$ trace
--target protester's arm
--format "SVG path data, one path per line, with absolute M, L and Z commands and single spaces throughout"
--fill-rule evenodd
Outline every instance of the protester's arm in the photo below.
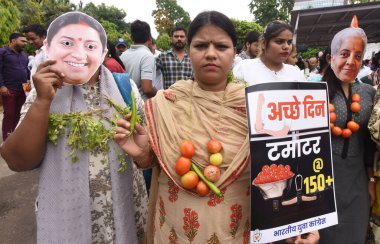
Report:
M 156 95 L 157 91 L 157 90 L 153 85 L 153 75 L 155 67 L 155 59 L 153 55 L 149 54 L 142 59 L 141 64 L 141 86 L 143 93 L 149 97 L 152 97 Z
M 143 92 L 146 96 L 150 98 L 151 97 L 155 96 L 157 92 L 157 90 L 153 85 L 153 84 L 152 80 L 150 80 L 142 79 L 141 82 L 141 87 Z
M 61 79 L 64 75 L 57 70 L 49 66 L 55 63 L 55 61 L 48 61 L 40 65 L 36 73 L 33 77 L 37 94 L 36 100 L 30 107 L 24 118 L 14 132 L 10 134 L 10 135 L 2 145 L 0 151 L 2 156 L 8 164 L 9 168 L 15 171 L 22 171 L 34 169 L 39 165 L 44 156 L 46 145 L 46 139 L 48 124 L 50 104 L 55 95 L 56 89 L 62 87 L 62 81 Z
M 0 95 L 8 95 L 9 93 L 8 89 L 6 88 L 4 84 L 3 71 L 3 63 L 4 63 L 3 59 L 4 53 L 4 49 L 0 49 Z

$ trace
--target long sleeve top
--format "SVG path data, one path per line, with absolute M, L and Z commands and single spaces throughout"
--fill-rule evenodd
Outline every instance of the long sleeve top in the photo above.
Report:
M 18 53 L 14 51 L 8 47 L 0 48 L 0 87 L 3 86 L 7 87 L 9 89 L 21 92 L 23 91 L 22 84 L 28 81 L 30 76 L 30 72 L 28 68 L 28 59 L 26 54 L 22 51 Z

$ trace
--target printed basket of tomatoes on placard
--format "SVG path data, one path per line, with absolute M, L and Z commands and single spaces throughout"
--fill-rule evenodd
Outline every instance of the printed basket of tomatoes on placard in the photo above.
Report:
M 264 199 L 267 199 L 281 197 L 285 188 L 290 188 L 291 180 L 294 174 L 291 170 L 290 164 L 285 166 L 281 164 L 277 165 L 273 164 L 271 165 L 264 165 L 261 172 L 259 173 L 251 184 L 259 188 L 262 195 Z

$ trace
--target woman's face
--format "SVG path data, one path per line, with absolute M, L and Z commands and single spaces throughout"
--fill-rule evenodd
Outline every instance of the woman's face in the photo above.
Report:
M 281 32 L 277 36 L 270 39 L 269 43 L 266 47 L 267 42 L 266 41 L 261 43 L 263 50 L 264 48 L 264 54 L 265 58 L 273 63 L 277 63 L 280 64 L 285 62 L 289 56 L 291 51 L 292 51 L 292 46 L 293 34 L 290 30 L 285 30 Z
M 195 79 L 202 89 L 212 91 L 221 91 L 225 89 L 227 82 L 227 76 L 232 67 L 235 51 L 232 40 L 228 34 L 222 29 L 214 25 L 207 25 L 200 28 L 194 36 L 189 47 L 189 54 L 193 69 Z
M 101 64 L 108 50 L 103 50 L 102 44 L 100 40 L 99 33 L 94 29 L 84 24 L 72 24 L 61 28 L 53 38 L 50 45 L 47 45 L 47 54 L 49 59 L 57 60 L 57 62 L 54 66 L 65 74 L 64 82 L 72 84 L 82 84 L 88 82 L 89 80 Z
M 336 75 L 342 82 L 346 82 L 348 83 L 354 81 L 357 76 L 358 72 L 360 71 L 361 63 L 363 55 L 364 48 L 363 41 L 360 37 L 349 37 L 344 40 L 341 45 L 337 53 L 331 55 L 331 67 Z
M 291 52 L 291 53 L 285 63 L 292 65 L 296 65 L 297 61 L 298 61 L 297 58 L 297 52 Z

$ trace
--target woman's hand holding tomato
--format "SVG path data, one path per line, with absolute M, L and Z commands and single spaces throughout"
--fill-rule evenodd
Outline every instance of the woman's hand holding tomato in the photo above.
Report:
M 65 76 L 64 74 L 55 68 L 50 66 L 57 62 L 54 60 L 49 60 L 44 62 L 38 66 L 37 72 L 33 75 L 33 81 L 37 94 L 36 101 L 44 101 L 50 103 L 53 99 L 56 93 L 56 89 L 63 87 L 63 81 L 62 81 Z

